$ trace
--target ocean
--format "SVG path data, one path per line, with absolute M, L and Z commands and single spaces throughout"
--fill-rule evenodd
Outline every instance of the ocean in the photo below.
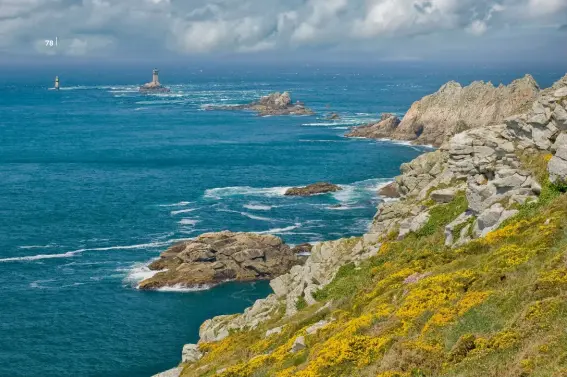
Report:
M 453 78 L 465 83 L 478 79 L 508 82 L 526 72 L 500 69 L 440 70 L 424 67 L 329 67 L 311 65 L 295 67 L 228 68 L 186 67 L 162 69 L 161 82 L 172 89 L 168 94 L 143 95 L 137 92 L 138 85 L 150 80 L 151 69 L 78 67 L 27 69 L 13 68 L 0 82 L 0 376 L 103 376 L 107 377 L 148 376 L 174 366 L 180 361 L 182 344 L 198 341 L 198 325 L 214 315 L 236 313 L 270 293 L 268 282 L 230 283 L 207 290 L 174 289 L 160 292 L 141 292 L 135 285 L 149 273 L 145 265 L 171 244 L 203 233 L 225 230 L 258 232 L 280 236 L 289 244 L 321 241 L 364 234 L 381 200 L 376 190 L 398 174 L 400 165 L 431 149 L 402 143 L 343 138 L 349 127 L 378 119 L 381 112 L 393 112 L 402 117 L 413 101 L 438 89 L 445 82 Z M 250 112 L 203 111 L 206 104 L 243 104 L 276 90 L 290 90 L 294 100 L 302 100 L 318 114 L 307 117 L 259 117 Z M 327 180 L 344 186 L 344 191 L 307 198 L 283 197 L 285 188 Z M 560 72 L 532 72 L 543 86 L 550 85 Z M 48 91 L 56 74 L 60 75 L 62 91 Z M 330 112 L 338 112 L 342 119 L 332 121 L 325 119 Z

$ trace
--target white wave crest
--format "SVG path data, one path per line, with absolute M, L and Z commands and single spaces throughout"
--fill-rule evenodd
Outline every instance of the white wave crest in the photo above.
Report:
M 184 225 L 194 226 L 201 221 L 199 220 L 186 218 L 179 220 L 179 224 Z
M 282 234 L 297 229 L 303 225 L 301 223 L 297 223 L 292 226 L 290 226 L 283 228 L 277 228 L 271 229 L 264 231 L 256 232 L 254 233 L 261 234 Z
M 30 261 L 34 261 L 47 259 L 68 258 L 73 257 L 80 253 L 80 251 L 73 251 L 60 254 L 43 254 L 28 256 L 17 257 L 5 258 L 0 259 L 0 263 L 10 262 L 14 262 L 23 261 L 21 262 Z
M 264 211 L 268 211 L 275 207 L 269 205 L 265 205 L 249 203 L 250 204 L 243 205 L 244 208 L 251 210 Z
M 271 197 L 284 196 L 285 192 L 291 187 L 288 187 L 256 188 L 247 186 L 237 186 L 233 187 L 215 188 L 206 190 L 204 196 L 206 198 L 219 200 L 226 197 L 237 196 L 260 196 Z
M 145 249 L 163 247 L 170 244 L 170 241 L 164 241 L 160 242 L 154 242 L 142 244 L 121 246 L 116 246 L 93 248 L 84 248 L 75 250 L 60 254 L 43 254 L 27 256 L 16 257 L 6 258 L 0 259 L 0 263 L 10 262 L 27 261 L 35 261 L 39 260 L 48 259 L 67 258 L 74 257 L 86 251 L 101 251 L 120 250 L 141 249 Z
M 150 270 L 146 264 L 138 263 L 135 264 L 129 269 L 127 274 L 123 281 L 128 284 L 137 287 L 140 282 L 150 278 L 157 274 L 157 273 L 167 271 L 165 270 L 158 271 Z
M 183 201 L 176 203 L 172 204 L 168 204 L 158 205 L 161 207 L 179 207 L 186 206 L 190 204 L 192 204 L 192 202 L 184 201 Z
M 197 208 L 188 208 L 190 209 L 185 209 L 181 210 L 171 211 L 171 215 L 176 215 L 180 214 L 193 212 L 199 209 Z
M 245 212 L 240 212 L 241 215 L 249 218 L 255 220 L 272 222 L 277 221 L 277 220 L 270 218 L 258 216 Z

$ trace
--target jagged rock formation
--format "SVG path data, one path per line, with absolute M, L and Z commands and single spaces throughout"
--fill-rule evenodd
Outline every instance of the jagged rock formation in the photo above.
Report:
M 312 184 L 302 187 L 294 187 L 287 190 L 284 195 L 287 196 L 309 196 L 326 193 L 332 192 L 336 192 L 342 190 L 340 186 L 329 183 L 323 182 Z
M 270 281 L 274 293 L 263 300 L 258 300 L 242 314 L 216 317 L 205 322 L 200 329 L 201 342 L 213 342 L 223 339 L 236 330 L 253 329 L 279 315 L 283 305 L 286 317 L 297 313 L 299 303 L 309 306 L 316 304 L 315 294 L 332 281 L 341 267 L 348 263 L 357 264 L 377 254 L 386 240 L 404 240 L 409 234 L 426 231 L 435 224 L 432 219 L 442 214 L 449 200 L 460 209 L 445 227 L 445 244 L 449 247 L 456 247 L 475 238 L 483 237 L 500 226 L 505 221 L 515 215 L 519 204 L 537 200 L 542 189 L 533 171 L 522 162 L 525 155 L 545 155 L 551 178 L 560 184 L 567 178 L 563 165 L 567 143 L 567 75 L 551 88 L 543 91 L 529 109 L 522 114 L 505 119 L 502 124 L 468 130 L 453 137 L 438 150 L 421 156 L 401 167 L 402 175 L 396 178 L 394 186 L 402 198 L 398 201 L 380 204 L 371 228 L 363 237 L 324 242 L 314 245 L 312 253 L 303 266 L 294 266 L 289 272 Z M 413 275 L 404 280 L 404 284 L 414 284 L 428 275 Z
M 393 182 L 381 187 L 378 191 L 378 193 L 381 197 L 393 199 L 401 197 L 400 196 L 400 194 L 397 189 L 397 185 Z
M 160 255 L 160 259 L 150 264 L 149 269 L 156 271 L 162 271 L 152 277 L 141 282 L 139 289 L 155 289 L 160 287 L 181 285 L 187 287 L 203 285 L 216 284 L 229 280 L 247 281 L 267 279 L 271 279 L 289 271 L 291 267 L 300 262 L 293 250 L 278 237 L 270 235 L 259 235 L 251 233 L 236 233 L 225 231 L 226 232 L 204 234 L 193 240 L 179 243 L 171 247 Z
M 465 130 L 497 124 L 503 121 L 507 117 L 524 112 L 529 109 L 539 92 L 539 88 L 532 76 L 528 75 L 523 78 L 515 81 L 507 86 L 501 85 L 495 88 L 491 83 L 475 82 L 463 88 L 459 83 L 452 81 L 442 86 L 439 91 L 414 103 L 399 124 L 392 121 L 384 124 L 384 120 L 377 124 L 355 128 L 346 136 L 359 136 L 373 138 L 386 138 L 413 141 L 417 144 L 427 144 L 439 146 L 450 137 Z
M 244 105 L 237 105 L 217 106 L 211 105 L 204 108 L 207 110 L 251 110 L 256 112 L 261 116 L 299 115 L 313 115 L 314 113 L 311 109 L 307 108 L 303 103 L 298 101 L 292 104 L 291 95 L 287 92 L 281 93 L 277 92 L 266 96 L 262 97 L 257 101 Z
M 361 126 L 354 127 L 350 132 L 345 135 L 347 137 L 361 137 L 366 138 L 377 139 L 390 138 L 393 134 L 400 123 L 400 119 L 396 116 L 392 114 L 388 113 L 384 113 L 378 123 L 374 123 Z

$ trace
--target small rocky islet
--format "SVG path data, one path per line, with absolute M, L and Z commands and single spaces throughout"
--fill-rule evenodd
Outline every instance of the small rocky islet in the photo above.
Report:
M 282 239 L 276 236 L 250 233 L 238 233 L 227 231 L 203 234 L 195 239 L 177 243 L 162 253 L 159 258 L 149 265 L 149 269 L 157 272 L 154 276 L 141 282 L 137 288 L 144 290 L 148 290 L 174 286 L 190 288 L 215 285 L 228 281 L 250 281 L 272 279 L 287 272 L 294 266 L 303 263 L 305 259 L 297 254 L 308 252 L 311 248 L 304 244 L 294 248 L 286 245 Z
M 331 183 L 325 182 L 316 183 L 301 187 L 294 187 L 287 190 L 284 194 L 286 196 L 298 196 L 302 197 L 330 193 L 340 191 L 343 189 L 339 186 Z
M 305 116 L 314 115 L 314 112 L 303 103 L 299 101 L 292 102 L 291 96 L 289 92 L 276 92 L 262 97 L 256 101 L 242 105 L 208 105 L 203 108 L 208 111 L 217 110 L 248 110 L 257 112 L 259 116 L 279 116 L 288 115 Z

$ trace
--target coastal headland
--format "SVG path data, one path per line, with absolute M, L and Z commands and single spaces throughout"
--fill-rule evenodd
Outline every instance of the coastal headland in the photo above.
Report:
M 528 375 L 537 370 L 540 375 L 561 376 L 567 369 L 564 355 L 566 314 L 565 295 L 566 280 L 567 182 L 567 76 L 541 91 L 530 75 L 505 87 L 475 82 L 466 89 L 451 81 L 437 93 L 415 103 L 400 123 L 388 114 L 378 125 L 357 131 L 409 140 L 439 145 L 438 149 L 401 166 L 401 173 L 387 191 L 399 200 L 381 202 L 368 232 L 364 236 L 316 243 L 305 263 L 297 264 L 270 281 L 273 293 L 239 314 L 216 316 L 201 325 L 199 343 L 184 346 L 180 365 L 160 376 L 243 376 L 342 376 L 353 375 L 386 377 L 435 376 L 475 376 Z M 159 268 L 169 266 L 167 254 L 157 263 Z M 270 247 L 283 247 L 274 240 Z M 168 254 L 179 255 L 181 247 Z

